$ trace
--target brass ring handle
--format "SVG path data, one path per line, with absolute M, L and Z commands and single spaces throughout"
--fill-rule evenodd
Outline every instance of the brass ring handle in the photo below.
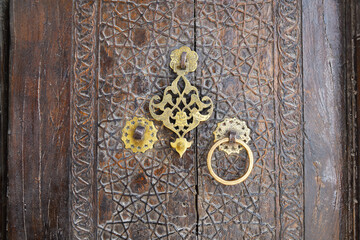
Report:
M 222 184 L 227 185 L 235 185 L 240 183 L 247 179 L 251 172 L 253 168 L 253 154 L 250 148 L 244 141 L 238 139 L 234 139 L 236 143 L 242 145 L 242 146 L 247 152 L 249 159 L 249 165 L 247 171 L 243 176 L 238 179 L 232 180 L 225 180 L 221 178 L 214 172 L 212 167 L 211 165 L 211 161 L 213 153 L 217 147 L 218 147 L 222 144 L 230 141 L 229 138 L 223 138 L 215 143 L 211 148 L 208 154 L 207 161 L 207 165 L 210 173 L 214 179 Z

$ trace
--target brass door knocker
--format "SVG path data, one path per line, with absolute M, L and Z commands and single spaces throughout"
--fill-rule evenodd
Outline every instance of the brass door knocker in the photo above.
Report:
M 170 55 L 171 59 L 170 66 L 178 76 L 165 90 L 162 99 L 157 95 L 151 98 L 149 106 L 150 113 L 153 118 L 159 121 L 162 121 L 164 125 L 171 130 L 177 135 L 177 139 L 173 142 L 171 142 L 171 146 L 182 156 L 187 149 L 193 143 L 186 140 L 185 135 L 193 129 L 197 127 L 201 121 L 206 121 L 211 115 L 213 111 L 213 105 L 212 101 L 209 97 L 205 96 L 200 100 L 198 89 L 190 84 L 189 80 L 184 76 L 188 73 L 196 71 L 198 56 L 196 52 L 185 46 L 175 50 Z
M 222 122 L 218 123 L 216 130 L 214 131 L 215 139 L 215 143 L 209 151 L 207 158 L 207 165 L 210 173 L 215 180 L 225 185 L 235 185 L 240 183 L 247 179 L 251 172 L 253 168 L 253 154 L 250 148 L 247 144 L 250 139 L 250 129 L 247 127 L 245 122 L 235 118 L 227 118 Z M 221 150 L 228 154 L 238 154 L 244 149 L 246 150 L 248 155 L 249 161 L 248 167 L 246 173 L 241 177 L 237 179 L 233 180 L 225 180 L 219 177 L 214 171 L 211 164 L 212 158 L 214 152 L 217 147 Z

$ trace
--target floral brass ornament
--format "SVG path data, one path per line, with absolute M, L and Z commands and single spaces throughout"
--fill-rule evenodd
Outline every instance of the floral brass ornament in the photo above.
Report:
M 154 144 L 157 140 L 156 133 L 157 135 L 157 130 L 154 125 L 153 122 L 148 120 L 144 118 L 139 118 L 135 117 L 127 122 L 122 132 L 122 140 L 125 144 L 125 148 L 130 149 L 135 153 L 139 152 L 143 153 L 149 149 L 152 149 Z
M 213 105 L 212 101 L 209 97 L 205 96 L 200 99 L 199 92 L 195 86 L 191 85 L 189 81 L 185 76 L 187 73 L 196 71 L 198 56 L 196 52 L 191 50 L 189 47 L 184 46 L 173 51 L 170 56 L 171 59 L 170 66 L 173 70 L 178 75 L 171 85 L 166 88 L 162 99 L 156 95 L 150 101 L 149 108 L 151 116 L 156 120 L 163 122 L 164 126 L 176 133 L 177 137 L 175 141 L 171 142 L 171 146 L 178 152 L 181 157 L 191 145 L 192 141 L 189 142 L 185 137 L 186 134 L 198 126 L 201 121 L 206 121 L 211 115 L 213 111 Z
M 234 132 L 236 136 L 236 138 L 241 140 L 247 144 L 250 140 L 250 130 L 247 126 L 245 121 L 242 121 L 236 118 L 225 118 L 223 121 L 217 124 L 217 127 L 213 133 L 215 138 L 213 142 L 216 142 L 221 139 L 228 137 L 229 132 Z M 219 146 L 219 149 L 229 155 L 232 154 L 239 154 L 243 149 L 243 147 L 238 144 L 228 142 L 230 143 L 225 143 Z

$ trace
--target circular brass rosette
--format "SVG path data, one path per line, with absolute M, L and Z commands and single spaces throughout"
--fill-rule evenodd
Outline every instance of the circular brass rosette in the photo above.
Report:
M 215 139 L 214 141 L 216 142 L 221 139 L 223 139 L 229 137 L 229 132 L 234 132 L 236 135 L 236 139 L 240 139 L 241 140 L 247 144 L 250 140 L 250 130 L 247 126 L 245 121 L 242 121 L 236 118 L 225 118 L 222 122 L 218 123 L 217 126 L 216 130 L 213 132 Z M 236 143 L 227 142 L 221 145 L 220 144 L 219 149 L 229 155 L 232 154 L 238 154 L 244 149 L 243 146 Z
M 157 134 L 157 130 L 154 125 L 152 121 L 142 118 L 135 117 L 127 122 L 122 132 L 122 140 L 125 144 L 125 148 L 130 149 L 135 153 L 140 152 L 144 153 L 146 151 L 153 148 L 154 143 L 158 140 L 156 134 Z

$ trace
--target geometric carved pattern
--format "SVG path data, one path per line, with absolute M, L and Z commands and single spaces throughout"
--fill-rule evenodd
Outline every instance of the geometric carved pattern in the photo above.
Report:
M 99 2 L 74 0 L 74 57 L 72 103 L 71 219 L 73 239 L 94 239 L 96 234 L 99 239 L 190 239 L 198 236 L 203 239 L 303 239 L 303 228 L 302 115 L 301 40 L 300 5 L 298 1 L 273 0 L 253 1 L 179 1 L 103 1 Z M 150 151 L 135 154 L 125 148 L 121 140 L 122 130 L 126 121 L 134 117 L 145 117 L 150 119 L 148 103 L 153 95 L 162 95 L 164 90 L 176 78 L 169 67 L 169 55 L 171 51 L 185 45 L 199 53 L 199 63 L 196 73 L 188 75 L 189 81 L 198 87 L 201 96 L 209 96 L 214 104 L 214 112 L 211 118 L 190 133 L 189 139 L 194 139 L 193 147 L 188 150 L 181 159 L 168 145 L 176 137 L 159 123 L 155 121 L 159 140 Z M 245 121 L 251 130 L 250 146 L 254 153 L 255 165 L 250 177 L 243 183 L 235 186 L 223 186 L 212 179 L 206 167 L 206 155 L 213 142 L 213 133 L 217 123 L 227 117 L 236 117 Z M 213 162 L 214 168 L 227 177 L 243 169 L 247 160 L 230 157 L 217 151 Z
M 186 239 L 196 234 L 195 186 L 194 147 L 188 149 L 181 159 L 170 147 L 170 142 L 174 141 L 174 135 L 157 121 L 153 121 L 158 129 L 158 140 L 155 144 L 154 148 L 143 153 L 134 154 L 131 150 L 125 149 L 121 140 L 122 130 L 126 122 L 134 117 L 145 117 L 152 120 L 149 111 L 149 101 L 153 95 L 163 95 L 163 91 L 176 77 L 169 65 L 171 51 L 182 46 L 192 47 L 194 37 L 193 12 L 193 1 L 188 1 L 110 1 L 101 3 L 99 37 L 100 57 L 98 101 L 99 107 L 98 130 L 98 198 L 99 204 L 98 239 Z M 194 74 L 186 75 L 191 83 Z
M 72 229 L 71 234 L 71 239 L 94 239 L 95 228 L 94 223 L 95 210 L 94 205 L 95 175 L 93 167 L 95 162 L 96 115 L 95 98 L 96 100 L 95 82 L 96 56 L 95 52 L 96 40 L 96 18 L 97 6 L 96 2 L 87 0 L 81 1 L 76 0 L 74 3 L 74 24 L 73 33 L 74 45 L 73 52 L 74 60 L 72 90 L 71 103 L 72 101 L 72 129 L 72 147 L 71 170 L 71 225 Z
M 221 4 L 217 1 L 197 1 L 196 12 L 196 49 L 199 56 L 199 65 L 196 74 L 197 83 L 203 94 L 212 98 L 215 106 L 213 117 L 198 128 L 198 159 L 200 167 L 198 177 L 200 195 L 198 203 L 199 213 L 199 234 L 201 239 L 274 239 L 276 235 L 276 188 L 275 179 L 277 175 L 274 156 L 275 152 L 275 141 L 274 80 L 274 44 L 273 1 L 231 1 Z M 249 144 L 254 154 L 254 168 L 247 180 L 240 184 L 233 186 L 227 186 L 217 183 L 210 175 L 206 166 L 206 156 L 213 141 L 212 134 L 218 123 L 229 117 L 235 117 L 246 122 L 251 131 L 251 140 Z M 213 161 L 214 167 L 222 170 L 218 172 L 230 180 L 236 177 L 230 172 L 235 164 L 240 171 L 245 168 L 246 158 L 236 158 L 223 154 L 218 149 L 218 155 Z
M 280 239 L 303 239 L 303 217 L 304 204 L 303 201 L 303 186 L 304 182 L 303 177 L 303 153 L 302 108 L 303 104 L 302 99 L 301 54 L 301 1 L 295 1 L 279 0 L 276 15 L 277 23 L 276 21 L 278 39 L 277 43 L 279 72 L 278 71 L 277 96 L 278 116 L 277 120 L 278 124 L 278 161 L 279 176 L 280 220 L 281 226 L 280 235 Z

